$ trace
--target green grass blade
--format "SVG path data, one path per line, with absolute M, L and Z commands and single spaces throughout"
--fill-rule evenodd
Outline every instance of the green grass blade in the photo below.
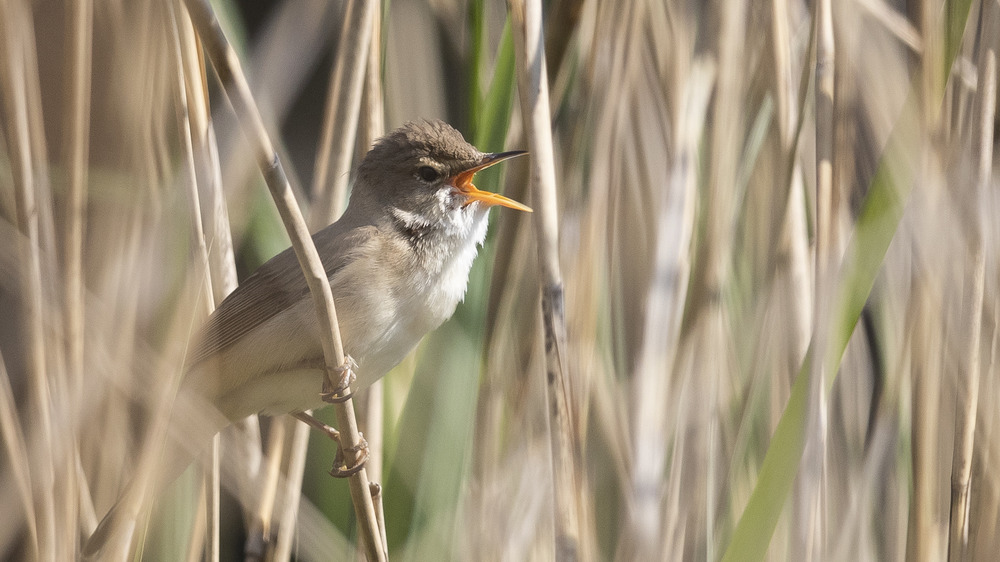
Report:
M 483 97 L 480 115 L 471 117 L 480 125 L 475 129 L 474 144 L 483 151 L 491 152 L 505 149 L 504 142 L 509 126 L 514 93 L 514 51 L 509 19 L 505 24 L 497 52 L 493 78 L 487 91 Z
M 836 315 L 825 357 L 828 386 L 832 386 L 843 354 L 874 284 L 890 244 L 898 228 L 914 177 L 919 137 L 917 129 L 921 117 L 916 86 L 911 86 L 910 93 L 888 143 L 855 226 L 844 260 L 839 279 L 840 292 L 834 310 Z M 762 560 L 765 556 L 780 515 L 786 502 L 799 465 L 804 445 L 804 423 L 810 353 L 808 353 L 791 392 L 789 401 L 776 429 L 758 475 L 757 482 L 723 557 L 724 561 Z M 963 35 L 955 22 L 964 26 L 969 12 L 970 0 L 948 3 L 948 27 L 947 64 L 949 69 Z M 935 92 L 939 104 L 945 92 Z

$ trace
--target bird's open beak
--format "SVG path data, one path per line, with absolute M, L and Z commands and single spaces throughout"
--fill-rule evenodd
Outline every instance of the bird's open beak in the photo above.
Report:
M 505 160 L 528 153 L 524 151 L 511 151 L 509 152 L 486 154 L 481 163 L 454 176 L 451 180 L 451 184 L 468 199 L 466 205 L 470 204 L 475 201 L 479 201 L 488 206 L 499 205 L 527 212 L 532 212 L 531 208 L 509 198 L 498 194 L 477 189 L 472 182 L 475 173 Z

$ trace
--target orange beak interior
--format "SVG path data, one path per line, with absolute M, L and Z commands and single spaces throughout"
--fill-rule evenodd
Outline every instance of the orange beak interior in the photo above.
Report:
M 505 160 L 528 153 L 524 151 L 512 151 L 508 152 L 487 154 L 481 164 L 459 173 L 452 178 L 452 186 L 468 198 L 466 205 L 478 200 L 488 206 L 498 205 L 527 212 L 532 212 L 531 208 L 509 198 L 495 193 L 479 190 L 472 183 L 475 173 Z

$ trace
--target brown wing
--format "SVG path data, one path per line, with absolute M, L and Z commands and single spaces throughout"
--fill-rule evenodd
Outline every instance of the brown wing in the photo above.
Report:
M 260 325 L 308 296 L 308 287 L 292 248 L 288 248 L 264 264 L 235 289 L 220 305 L 204 325 L 188 355 L 188 365 L 194 365 L 223 350 Z M 371 234 L 371 226 L 350 228 L 347 224 L 338 222 L 316 233 L 313 238 L 322 259 L 328 278 L 353 259 L 351 249 Z
M 220 305 L 202 328 L 188 357 L 188 364 L 194 365 L 227 347 L 251 330 L 289 307 L 302 298 L 307 287 L 294 255 L 289 248 L 268 261 L 236 288 Z M 296 270 L 289 269 L 287 261 L 292 261 Z

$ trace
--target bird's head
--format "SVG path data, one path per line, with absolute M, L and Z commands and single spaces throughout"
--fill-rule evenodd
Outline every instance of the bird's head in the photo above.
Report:
M 419 121 L 408 123 L 379 140 L 363 160 L 359 168 L 355 191 L 367 191 L 366 195 L 380 204 L 425 218 L 430 221 L 443 219 L 448 215 L 485 211 L 489 207 L 497 205 L 530 212 L 530 208 L 518 202 L 498 194 L 480 190 L 472 182 L 476 172 L 508 159 L 525 154 L 523 150 L 499 153 L 483 153 L 467 142 L 457 130 L 442 121 Z

